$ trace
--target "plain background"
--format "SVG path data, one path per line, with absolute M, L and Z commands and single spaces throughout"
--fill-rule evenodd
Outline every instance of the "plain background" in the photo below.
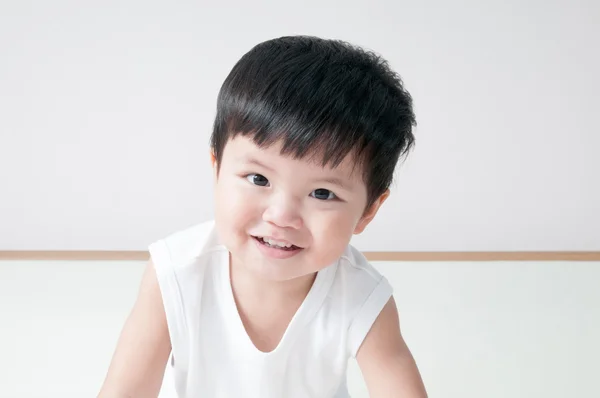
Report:
M 399 1 L 155 1 L 3 1 L 0 5 L 0 250 L 145 250 L 153 240 L 212 217 L 212 199 L 208 149 L 218 90 L 237 59 L 260 41 L 291 34 L 306 34 L 346 40 L 383 55 L 403 78 L 414 99 L 418 123 L 416 148 L 399 172 L 392 197 L 368 233 L 353 242 L 359 249 L 373 251 L 407 251 L 600 250 L 600 119 L 597 111 L 600 104 L 600 3 L 592 0 Z
M 600 250 L 599 73 L 600 3 L 593 1 L 393 1 L 217 2 L 117 1 L 85 2 L 61 0 L 0 1 L 0 250 L 144 250 L 155 240 L 213 215 L 208 142 L 218 89 L 234 63 L 257 42 L 288 34 L 308 34 L 350 41 L 383 55 L 404 79 L 415 100 L 417 146 L 399 172 L 393 194 L 368 232 L 354 242 L 359 249 L 375 251 L 436 250 Z M 600 263 L 387 263 L 376 263 L 395 288 L 404 332 L 419 364 L 431 397 L 474 398 L 599 396 L 600 325 Z M 0 262 L 0 398 L 93 397 L 102 382 L 122 324 L 135 296 L 143 264 L 136 262 Z M 355 397 L 367 397 L 358 371 L 352 363 L 348 382 Z

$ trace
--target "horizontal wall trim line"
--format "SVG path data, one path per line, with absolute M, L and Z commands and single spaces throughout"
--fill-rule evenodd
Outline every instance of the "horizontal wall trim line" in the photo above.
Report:
M 475 261 L 479 262 L 494 261 L 600 261 L 600 251 L 544 251 L 534 252 L 529 252 L 364 252 L 365 256 L 371 261 Z M 146 261 L 150 254 L 146 251 L 87 251 L 0 251 L 0 260 L 33 261 Z

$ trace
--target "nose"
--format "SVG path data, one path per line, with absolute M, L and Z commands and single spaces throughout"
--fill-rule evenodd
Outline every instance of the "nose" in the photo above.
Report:
M 300 210 L 300 205 L 292 198 L 281 195 L 273 195 L 268 205 L 263 214 L 263 220 L 276 226 L 283 228 L 290 228 L 299 229 L 303 226 L 303 222 Z

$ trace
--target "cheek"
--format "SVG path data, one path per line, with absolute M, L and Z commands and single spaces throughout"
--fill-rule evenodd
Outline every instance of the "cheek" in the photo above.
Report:
M 354 218 L 350 216 L 347 212 L 325 212 L 320 214 L 312 220 L 310 229 L 313 239 L 313 247 L 317 248 L 320 253 L 327 257 L 338 257 L 344 250 L 352 237 L 354 226 Z
M 258 208 L 259 201 L 254 199 L 245 187 L 241 186 L 240 182 L 232 179 L 222 179 L 215 185 L 215 219 L 219 225 L 227 227 L 227 231 L 223 231 L 223 234 L 227 234 L 231 239 L 231 235 L 245 235 L 249 228 L 255 225 L 257 219 L 260 219 L 261 214 Z

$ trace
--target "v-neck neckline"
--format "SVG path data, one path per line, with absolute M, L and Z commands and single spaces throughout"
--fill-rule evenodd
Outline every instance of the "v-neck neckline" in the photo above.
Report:
M 333 264 L 317 272 L 317 274 L 306 296 L 288 324 L 280 340 L 274 349 L 266 352 L 258 349 L 248 334 L 240 315 L 238 307 L 235 301 L 233 289 L 231 281 L 231 272 L 230 255 L 226 249 L 222 265 L 222 272 L 223 278 L 221 278 L 223 292 L 225 293 L 227 317 L 232 320 L 231 324 L 235 329 L 235 334 L 244 340 L 242 345 L 251 353 L 257 356 L 264 357 L 275 355 L 282 351 L 285 351 L 290 344 L 305 325 L 309 322 L 319 309 L 324 301 L 329 291 L 337 265 L 337 261 Z

